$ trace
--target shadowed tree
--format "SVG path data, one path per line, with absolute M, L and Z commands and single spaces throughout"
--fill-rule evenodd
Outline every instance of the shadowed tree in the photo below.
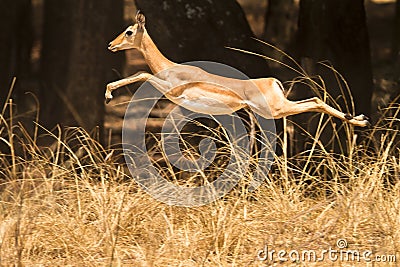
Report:
M 86 1 L 74 0 L 61 0 L 57 1 L 47 0 L 44 7 L 45 12 L 41 69 L 44 85 L 40 92 L 41 106 L 41 119 L 43 124 L 48 127 L 52 127 L 58 123 L 67 126 L 82 126 L 87 130 L 92 130 L 95 126 L 103 126 L 104 114 L 104 93 L 106 82 L 113 79 L 112 68 L 118 68 L 122 61 L 123 54 L 113 56 L 107 49 L 107 44 L 114 35 L 116 29 L 123 27 L 123 0 L 113 1 L 100 1 L 90 0 Z
M 4 38 L 0 43 L 0 62 L 1 66 L 0 77 L 0 107 L 2 108 L 9 90 L 13 77 L 20 79 L 30 75 L 30 55 L 32 44 L 32 37 L 31 2 L 30 0 L 16 0 L 14 1 L 0 0 L 0 32 Z M 12 97 L 18 97 L 22 93 L 21 88 L 17 86 Z
M 17 83 L 13 89 L 11 97 L 14 100 L 13 103 L 21 103 L 22 96 L 24 93 L 20 84 L 22 80 L 31 74 L 30 63 L 30 55 L 32 44 L 32 37 L 31 4 L 30 0 L 16 0 L 14 1 L 0 0 L 0 34 L 4 37 L 0 42 L 0 113 L 6 103 L 6 99 L 9 93 L 13 77 L 17 77 Z M 11 160 L 10 154 L 10 146 L 4 140 L 8 140 L 7 133 L 4 129 L 3 120 L 0 123 L 0 135 L 5 139 L 0 142 L 0 153 L 4 155 L 4 161 Z M 6 112 L 5 117 L 7 118 L 9 114 Z M 15 111 L 15 106 L 13 110 Z
M 394 29 L 393 48 L 393 58 L 397 64 L 399 64 L 400 58 L 400 0 L 397 0 L 396 3 L 396 9 L 395 22 Z
M 393 48 L 392 50 L 393 54 L 393 59 L 395 63 L 395 69 L 396 73 L 400 73 L 400 0 L 396 0 L 396 13 L 394 29 Z M 400 104 L 400 96 L 399 98 L 400 92 L 400 87 L 397 91 L 397 95 L 394 95 L 394 99 L 395 98 L 397 103 Z M 397 82 L 400 83 L 400 80 Z
M 348 83 L 354 97 L 356 113 L 370 114 L 371 97 L 373 88 L 369 39 L 366 23 L 366 17 L 363 0 L 355 0 L 351 1 L 341 0 L 300 0 L 298 44 L 300 58 L 307 58 L 312 59 L 314 63 L 321 61 L 329 61 L 344 77 Z M 330 94 L 336 99 L 341 93 L 335 81 L 331 82 L 328 81 L 327 88 Z M 320 68 L 315 72 L 319 75 Z
M 297 28 L 298 5 L 295 0 L 268 0 L 268 6 L 266 11 L 263 38 L 274 45 L 283 50 L 287 49 L 291 44 L 294 40 L 295 35 Z
M 324 80 L 328 92 L 337 102 L 345 112 L 355 113 L 370 114 L 371 100 L 373 88 L 369 38 L 366 23 L 366 17 L 363 0 L 300 0 L 299 27 L 297 42 L 298 59 L 310 75 L 320 75 Z M 345 86 L 343 82 L 328 68 L 317 63 L 322 61 L 333 66 L 345 79 L 354 98 L 355 111 L 352 110 L 352 105 L 343 99 L 351 100 L 345 90 L 341 91 Z M 309 113 L 292 118 L 303 127 L 312 131 L 316 127 L 311 122 Z M 309 97 L 311 93 L 310 88 L 294 89 L 295 98 Z M 295 139 L 299 140 L 296 151 L 304 150 L 304 139 L 297 134 Z M 340 147 L 345 148 L 345 134 L 341 131 L 338 137 L 343 141 Z M 322 137 L 325 143 L 329 142 L 331 134 L 327 134 L 326 138 Z M 335 151 L 344 152 L 335 145 Z M 334 130 L 330 128 L 324 132 L 331 132 Z M 341 127 L 341 121 L 336 124 Z

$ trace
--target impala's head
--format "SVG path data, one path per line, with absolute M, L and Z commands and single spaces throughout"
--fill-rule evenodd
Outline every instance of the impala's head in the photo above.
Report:
M 145 21 L 145 16 L 139 11 L 138 11 L 135 18 L 136 19 L 136 23 L 134 25 L 130 26 L 123 32 L 112 41 L 109 44 L 109 45 L 108 49 L 114 52 L 121 50 L 123 50 L 135 48 L 140 48 L 143 35 L 144 31 Z

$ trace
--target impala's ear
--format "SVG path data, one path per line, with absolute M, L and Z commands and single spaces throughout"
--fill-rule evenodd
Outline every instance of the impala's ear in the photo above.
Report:
M 136 17 L 135 17 L 137 24 L 138 22 L 139 27 L 143 28 L 145 24 L 145 17 L 143 13 L 142 14 L 140 10 L 138 10 L 136 14 Z

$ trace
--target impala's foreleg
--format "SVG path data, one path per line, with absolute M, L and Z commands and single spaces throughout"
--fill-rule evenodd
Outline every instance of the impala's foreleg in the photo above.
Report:
M 293 115 L 306 112 L 318 112 L 325 113 L 338 118 L 342 120 L 347 121 L 355 126 L 359 126 L 364 127 L 369 125 L 368 118 L 364 115 L 353 116 L 349 114 L 346 114 L 328 105 L 318 98 L 312 98 L 300 101 L 288 101 L 282 110 L 281 117 L 286 116 Z
M 133 75 L 123 79 L 107 84 L 106 92 L 105 93 L 106 103 L 109 103 L 113 97 L 111 92 L 120 87 L 130 84 L 140 81 L 145 81 L 153 77 L 154 76 L 150 74 L 145 72 L 140 72 Z

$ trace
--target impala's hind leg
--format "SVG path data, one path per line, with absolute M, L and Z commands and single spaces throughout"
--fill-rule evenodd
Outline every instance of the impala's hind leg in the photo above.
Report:
M 359 126 L 364 127 L 369 125 L 368 119 L 365 115 L 361 115 L 354 117 L 350 114 L 346 114 L 328 105 L 318 98 L 314 97 L 309 99 L 298 101 L 287 101 L 282 109 L 281 116 L 286 116 L 298 114 L 306 112 L 318 112 L 325 113 L 332 116 L 336 117 L 344 121 L 347 121 L 355 126 Z

